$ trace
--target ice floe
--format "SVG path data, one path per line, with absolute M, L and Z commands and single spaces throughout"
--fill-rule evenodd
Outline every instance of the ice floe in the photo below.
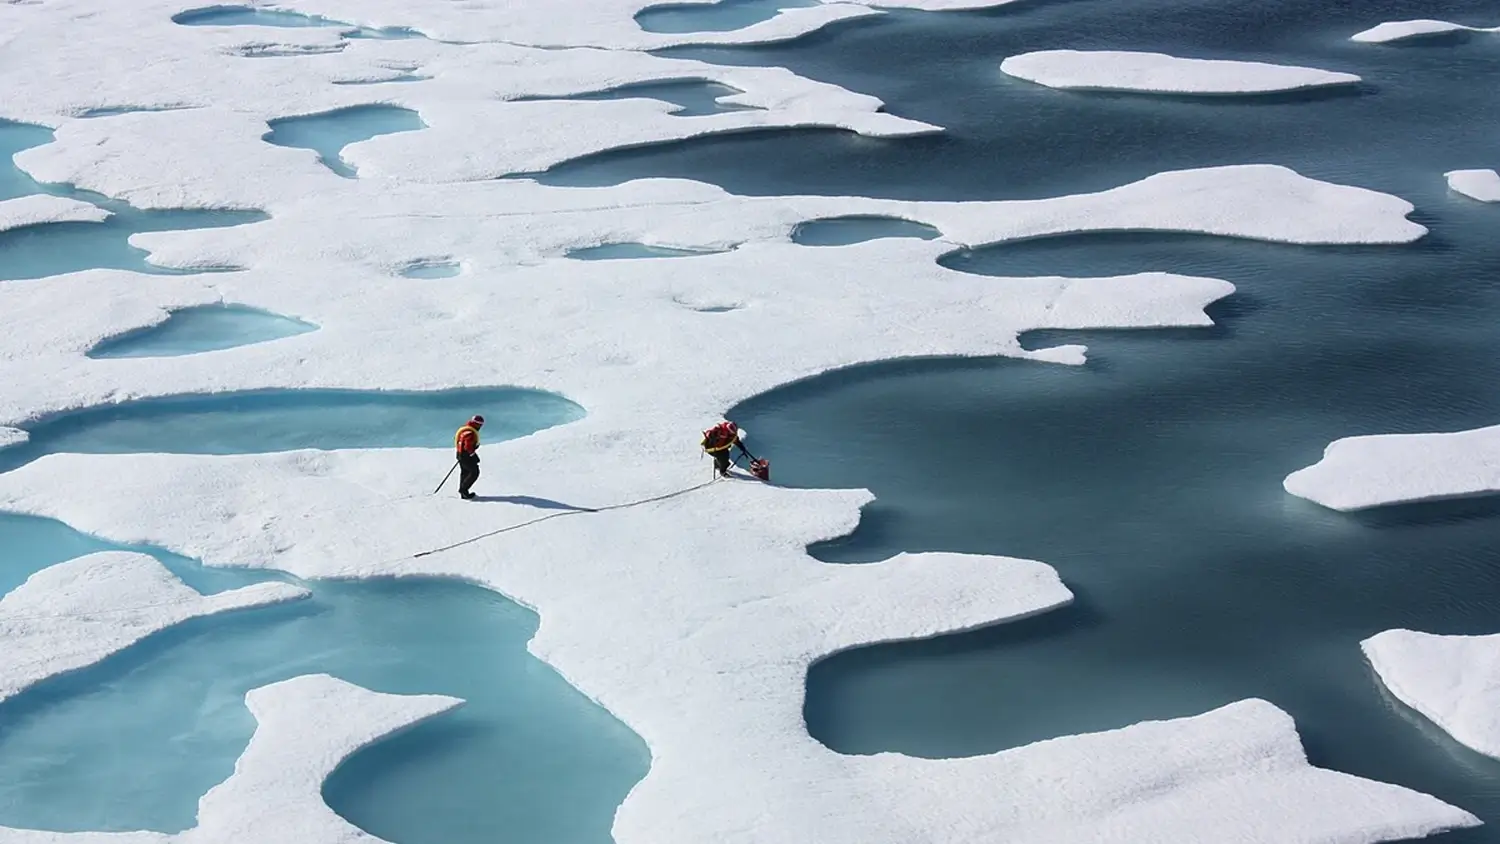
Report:
M 23 443 L 27 441 L 29 437 L 28 433 L 24 430 L 10 427 L 0 427 L 0 448 Z
M 1428 38 L 1441 35 L 1469 32 L 1482 33 L 1500 32 L 1500 27 L 1491 28 L 1477 27 L 1439 20 L 1427 19 L 1385 22 L 1351 36 L 1351 40 L 1364 43 L 1391 43 L 1414 39 Z
M 1004 73 L 1049 87 L 1062 89 L 1212 95 L 1260 94 L 1352 85 L 1362 81 L 1358 75 L 1312 68 L 1259 62 L 1184 58 L 1154 52 L 1050 50 L 1022 54 L 1006 58 L 999 66 Z
M 1500 173 L 1492 169 L 1453 170 L 1444 175 L 1451 190 L 1473 199 L 1484 202 L 1500 202 Z
M 84 201 L 52 195 L 38 194 L 0 201 L 0 232 L 36 225 L 64 222 L 101 222 L 111 216 L 109 211 Z
M 1452 433 L 1368 435 L 1338 439 L 1329 445 L 1319 462 L 1290 474 L 1284 481 L 1285 491 L 1333 509 L 1349 511 L 1394 504 L 1485 495 L 1500 492 L 1500 425 Z
M 1484 636 L 1439 635 L 1401 629 L 1385 631 L 1362 642 L 1362 649 L 1383 683 L 1398 700 L 1430 719 L 1460 743 L 1488 756 L 1500 758 L 1500 634 Z
M 634 20 L 643 0 L 469 0 L 297 0 L 285 9 L 369 28 L 408 27 L 428 38 L 356 39 L 337 29 L 176 25 L 183 3 L 64 0 L 36 6 L 0 5 L 7 47 L 34 59 L 9 69 L 5 116 L 57 126 L 56 142 L 22 152 L 16 162 L 34 177 L 77 184 L 144 207 L 263 208 L 271 219 L 226 229 L 134 234 L 159 267 L 241 266 L 239 274 L 160 276 L 97 270 L 0 287 L 0 310 L 16 328 L 0 337 L 0 423 L 22 427 L 47 413 L 150 396 L 301 387 L 419 389 L 505 384 L 553 390 L 588 408 L 585 419 L 489 446 L 477 503 L 429 494 L 451 459 L 446 447 L 218 456 L 53 454 L 0 477 L 0 508 L 50 515 L 112 540 L 146 540 L 220 564 L 276 568 L 316 577 L 437 574 L 481 583 L 539 611 L 542 625 L 530 649 L 641 735 L 653 750 L 652 770 L 621 807 L 614 832 L 620 844 L 746 841 L 1197 841 L 1208 828 L 1240 842 L 1374 842 L 1476 823 L 1469 814 L 1418 793 L 1309 766 L 1289 717 L 1262 701 L 959 761 L 837 755 L 808 736 L 801 713 L 808 665 L 843 648 L 966 630 L 1049 610 L 1071 596 L 1042 562 L 955 554 L 905 554 L 864 566 L 822 565 L 805 548 L 852 530 L 868 492 L 799 491 L 707 478 L 695 432 L 739 399 L 830 369 L 899 356 L 1003 354 L 1079 363 L 1081 346 L 1026 353 L 1015 338 L 1026 329 L 1207 325 L 1204 307 L 1234 290 L 1224 281 L 1154 272 L 1113 278 L 990 278 L 943 269 L 935 260 L 955 248 L 1085 231 L 1180 231 L 1298 243 L 1409 243 L 1425 234 L 1402 199 L 1262 165 L 1169 172 L 1094 194 L 1010 202 L 909 202 L 843 197 L 740 197 L 701 183 L 661 179 L 587 190 L 490 177 L 541 170 L 577 155 L 718 133 L 823 125 L 886 138 L 940 130 L 881 110 L 880 101 L 776 69 L 723 67 L 631 51 L 689 41 L 735 43 L 795 36 L 831 22 L 880 13 L 862 4 L 817 4 L 726 33 L 645 33 Z M 457 703 L 449 699 L 392 698 L 306 677 L 250 695 L 261 728 L 230 780 L 205 796 L 193 842 L 364 840 L 317 797 L 322 776 L 357 746 Z M 319 324 L 318 332 L 173 361 L 91 360 L 85 353 L 102 339 L 160 321 L 164 312 L 226 300 Z M 310 151 L 265 143 L 270 121 L 367 105 L 415 110 L 427 128 L 351 144 L 341 154 L 362 178 L 339 179 Z M 664 102 L 540 100 L 668 79 L 700 79 L 740 89 L 734 101 L 761 109 L 681 118 Z M 797 246 L 791 233 L 810 219 L 892 217 L 932 226 L 937 239 L 879 239 L 830 249 Z M 574 262 L 567 253 L 614 242 L 721 251 L 684 260 Z M 453 279 L 431 283 L 400 277 L 401 269 L 437 260 L 463 267 Z M 76 114 L 121 103 L 200 107 L 77 120 Z M 9 830 L 0 842 L 88 841 L 98 836 Z M 947 0 L 890 4 L 935 9 L 994 5 Z M 400 86 L 348 85 L 404 76 L 428 77 Z M 706 348 L 735 366 L 703 367 Z M 538 497 L 576 508 L 538 512 Z
M 301 587 L 281 582 L 264 583 L 204 596 L 182 583 L 158 561 L 146 555 L 124 552 L 102 552 L 55 564 L 35 574 L 0 600 L 0 636 L 6 644 L 0 650 L 0 701 L 12 697 L 43 679 L 87 667 L 153 634 L 195 618 L 305 598 L 311 593 Z

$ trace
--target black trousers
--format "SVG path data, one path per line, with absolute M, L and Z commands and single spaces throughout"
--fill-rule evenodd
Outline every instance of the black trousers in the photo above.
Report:
M 727 474 L 731 463 L 731 455 L 735 448 L 732 448 L 717 452 L 710 453 L 714 459 L 716 471 L 722 474 Z M 748 455 L 743 449 L 739 449 L 741 454 Z
M 460 454 L 456 456 L 460 467 L 459 488 L 459 494 L 466 496 L 470 493 L 471 488 L 480 476 L 480 460 L 477 454 Z

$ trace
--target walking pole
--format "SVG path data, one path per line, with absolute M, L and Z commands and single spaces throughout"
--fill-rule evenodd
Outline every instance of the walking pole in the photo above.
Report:
M 459 465 L 458 461 L 455 462 L 438 486 L 433 492 L 434 495 L 441 490 L 453 473 L 453 472 Z

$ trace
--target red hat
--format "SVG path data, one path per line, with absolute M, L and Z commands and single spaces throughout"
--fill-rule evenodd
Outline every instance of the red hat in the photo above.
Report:
M 484 416 L 475 414 L 469 421 L 469 425 L 477 427 L 484 425 Z

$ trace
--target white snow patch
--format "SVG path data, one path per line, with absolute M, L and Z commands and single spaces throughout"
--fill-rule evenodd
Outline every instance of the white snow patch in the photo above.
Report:
M 1362 642 L 1363 651 L 1384 684 L 1397 699 L 1428 718 L 1459 742 L 1487 756 L 1500 758 L 1500 634 L 1484 636 L 1440 635 L 1400 629 L 1385 631 Z
M 63 222 L 102 222 L 110 216 L 110 211 L 80 200 L 44 194 L 38 194 L 0 201 L 0 232 L 31 226 Z
M 1394 504 L 1492 494 L 1500 491 L 1500 425 L 1452 433 L 1368 435 L 1339 439 L 1328 445 L 1321 460 L 1286 477 L 1283 485 L 1287 492 L 1336 510 L 1349 511 Z
M 22 444 L 29 440 L 29 434 L 24 430 L 18 428 L 6 427 L 0 426 L 0 448 Z
M 1500 173 L 1492 169 L 1453 170 L 1444 175 L 1451 190 L 1478 201 L 1491 203 L 1500 201 Z
M 100 552 L 53 565 L 37 573 L 0 600 L 0 638 L 6 643 L 0 650 L 0 702 L 19 693 L 43 679 L 89 666 L 155 633 L 194 618 L 269 605 L 308 597 L 308 590 L 283 582 L 265 583 L 205 596 L 185 585 L 152 556 L 125 552 Z
M 1358 75 L 1303 67 L 1243 61 L 1192 59 L 1151 52 L 1050 50 L 1022 54 L 1006 58 L 999 66 L 1004 73 L 1049 87 L 1064 89 L 1224 95 L 1282 92 L 1355 84 L 1361 81 Z
M 1429 19 L 1417 19 L 1413 20 L 1385 22 L 1351 36 L 1351 40 L 1364 43 L 1391 43 L 1405 40 L 1458 32 L 1468 32 L 1485 33 L 1500 32 L 1500 27 L 1488 28 L 1471 26 L 1445 21 Z

